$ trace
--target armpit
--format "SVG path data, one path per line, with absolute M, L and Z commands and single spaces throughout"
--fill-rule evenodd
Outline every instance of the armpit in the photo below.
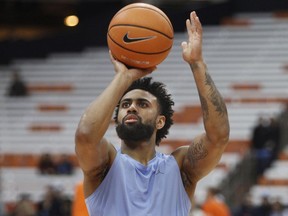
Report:
M 87 172 L 87 171 L 85 172 L 84 170 L 84 173 L 86 177 L 87 178 L 91 180 L 89 181 L 93 181 L 102 182 L 107 174 L 109 170 L 109 166 L 108 164 L 104 164 L 102 165 Z

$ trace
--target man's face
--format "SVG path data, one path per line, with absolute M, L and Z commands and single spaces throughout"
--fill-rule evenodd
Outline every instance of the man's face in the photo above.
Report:
M 138 141 L 144 141 L 149 140 L 154 132 L 155 132 L 158 113 L 158 107 L 157 98 L 148 92 L 142 90 L 136 89 L 131 91 L 124 95 L 120 102 L 116 130 L 118 135 L 122 140 L 133 141 L 137 142 Z

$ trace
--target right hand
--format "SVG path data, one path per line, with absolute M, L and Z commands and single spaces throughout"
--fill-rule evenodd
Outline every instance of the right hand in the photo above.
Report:
M 126 75 L 133 81 L 134 81 L 151 73 L 158 67 L 153 67 L 145 69 L 135 68 L 128 69 L 126 66 L 126 65 L 119 61 L 114 58 L 110 50 L 109 49 L 110 59 L 112 64 L 113 64 L 115 72 L 117 73 L 121 73 Z

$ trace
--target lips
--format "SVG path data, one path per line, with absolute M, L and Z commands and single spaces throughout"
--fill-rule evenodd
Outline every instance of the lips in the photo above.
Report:
M 134 123 L 138 121 L 139 119 L 139 117 L 137 115 L 133 114 L 129 114 L 125 116 L 123 120 L 125 122 L 123 123 L 129 124 L 130 123 Z

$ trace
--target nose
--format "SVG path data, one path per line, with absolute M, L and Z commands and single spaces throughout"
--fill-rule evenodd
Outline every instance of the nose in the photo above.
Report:
M 136 113 L 137 111 L 136 104 L 134 103 L 132 103 L 129 107 L 127 111 L 128 113 L 132 112 Z

